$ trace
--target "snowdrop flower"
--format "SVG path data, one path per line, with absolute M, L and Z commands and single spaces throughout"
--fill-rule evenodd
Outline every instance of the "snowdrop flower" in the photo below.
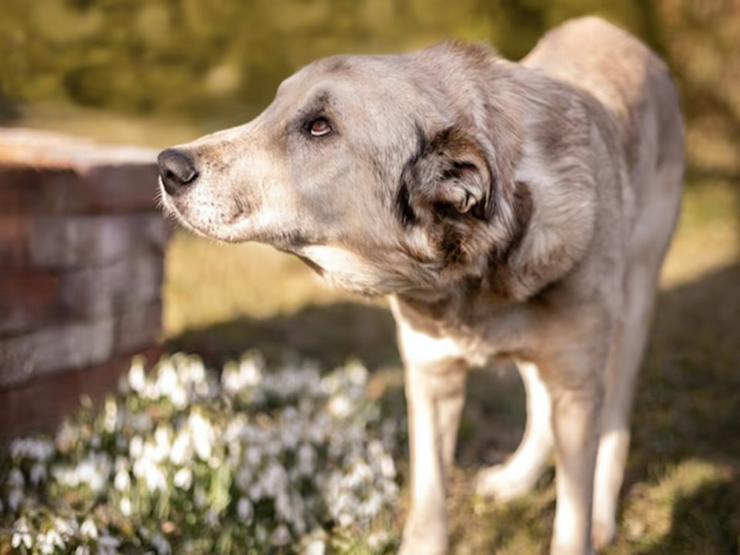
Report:
M 183 468 L 178 470 L 174 477 L 173 481 L 176 486 L 181 489 L 188 490 L 192 484 L 192 471 L 188 468 Z
M 47 461 L 53 455 L 54 449 L 54 445 L 49 441 L 31 438 L 21 438 L 13 441 L 10 446 L 10 451 L 12 458 L 16 460 L 26 458 L 37 461 Z
M 314 472 L 317 457 L 315 449 L 310 444 L 302 444 L 299 448 L 297 454 L 297 469 L 300 474 L 306 476 Z
M 170 461 L 176 465 L 181 465 L 191 458 L 192 451 L 189 433 L 183 432 L 178 433 L 178 434 L 170 450 Z
M 121 498 L 119 506 L 122 514 L 127 517 L 131 515 L 132 511 L 132 505 L 130 499 L 126 497 Z
M 274 498 L 278 491 L 284 487 L 287 479 L 287 474 L 283 466 L 278 462 L 274 462 L 270 464 L 261 478 L 261 483 L 264 491 Z
M 94 540 L 98 539 L 98 531 L 96 526 L 92 519 L 88 517 L 83 522 L 80 527 L 80 532 L 83 537 Z
M 166 478 L 162 470 L 155 461 L 148 457 L 143 457 L 136 461 L 133 468 L 135 476 L 143 480 L 148 490 L 152 492 L 157 491 L 164 491 L 167 486 Z
M 273 545 L 278 547 L 288 545 L 291 540 L 291 536 L 290 532 L 286 526 L 281 524 L 274 530 L 271 536 L 270 541 Z
M 169 543 L 162 534 L 157 533 L 151 538 L 151 542 L 157 551 L 157 555 L 171 555 L 171 548 Z
M 143 439 L 139 436 L 134 436 L 131 440 L 129 446 L 129 453 L 132 459 L 136 459 L 140 458 L 143 453 L 144 444 Z
M 31 548 L 33 544 L 33 540 L 25 517 L 21 517 L 18 521 L 16 521 L 13 527 L 14 530 L 11 539 L 11 546 L 16 549 L 23 545 L 27 549 Z
M 32 466 L 30 473 L 30 480 L 33 485 L 37 486 L 47 478 L 47 469 L 45 465 L 41 463 L 37 463 Z
M 7 482 L 9 486 L 16 488 L 23 488 L 25 484 L 25 480 L 23 474 L 21 470 L 17 468 L 13 468 L 10 472 L 8 476 Z
M 128 375 L 128 384 L 131 389 L 136 392 L 142 392 L 146 385 L 146 378 L 144 368 L 143 359 L 137 357 L 132 362 Z
M 201 460 L 208 460 L 211 456 L 214 437 L 214 432 L 210 422 L 205 419 L 199 412 L 193 411 L 188 420 L 188 424 L 194 448 L 196 453 Z
M 391 456 L 387 453 L 383 453 L 379 458 L 380 466 L 381 473 L 384 478 L 389 479 L 394 479 L 396 475 L 395 465 L 393 460 Z
M 118 539 L 111 536 L 106 533 L 104 533 L 100 538 L 97 543 L 98 550 L 97 555 L 118 555 L 118 549 L 120 542 Z
M 119 423 L 118 404 L 111 398 L 105 400 L 104 411 L 104 429 L 109 433 L 113 433 L 117 430 Z
M 303 555 L 325 555 L 326 549 L 326 544 L 324 540 L 318 538 L 312 540 L 308 543 L 303 551 Z
M 355 362 L 348 365 L 345 369 L 345 371 L 351 383 L 355 385 L 362 386 L 366 385 L 368 372 L 366 368 L 362 364 Z
M 241 521 L 247 524 L 251 523 L 253 517 L 254 511 L 252 503 L 246 497 L 241 497 L 238 502 L 237 507 L 237 513 Z
M 114 479 L 114 485 L 115 489 L 122 492 L 126 491 L 130 488 L 131 482 L 129 472 L 121 467 L 116 473 Z
M 376 550 L 381 550 L 389 541 L 389 537 L 387 532 L 383 530 L 377 530 L 368 535 L 368 545 L 371 549 Z
M 74 550 L 74 555 L 91 555 L 91 552 L 89 546 L 85 545 L 80 545 Z
M 202 486 L 198 485 L 195 488 L 193 497 L 196 507 L 201 508 L 207 505 L 208 501 L 207 496 Z

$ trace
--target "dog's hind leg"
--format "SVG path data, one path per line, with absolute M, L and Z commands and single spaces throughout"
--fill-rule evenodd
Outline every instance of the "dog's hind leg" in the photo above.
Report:
M 553 440 L 551 422 L 551 402 L 549 393 L 539 374 L 537 367 L 531 363 L 520 362 L 516 365 L 525 386 L 527 414 L 526 428 L 521 443 L 513 455 L 503 464 L 494 466 L 481 470 L 476 480 L 476 493 L 485 496 L 492 496 L 501 501 L 507 501 L 528 493 L 534 486 L 549 462 L 553 449 Z
M 602 426 L 595 477 L 593 515 L 593 543 L 598 550 L 613 541 L 616 530 L 616 513 L 630 441 L 630 431 L 629 426 L 635 386 L 649 333 L 655 301 L 656 283 L 658 278 L 656 269 L 639 266 L 630 270 L 626 285 L 626 310 L 613 349 L 607 375 L 605 402 L 602 418 Z

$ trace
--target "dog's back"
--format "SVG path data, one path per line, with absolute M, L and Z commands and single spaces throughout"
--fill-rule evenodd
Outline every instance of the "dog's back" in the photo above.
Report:
M 521 63 L 586 91 L 598 100 L 612 116 L 618 127 L 627 165 L 632 200 L 634 223 L 629 243 L 632 253 L 641 258 L 647 256 L 659 264 L 667 248 L 680 206 L 681 186 L 685 162 L 684 145 L 684 128 L 678 91 L 664 62 L 640 41 L 625 31 L 597 17 L 584 17 L 567 22 L 546 34 Z

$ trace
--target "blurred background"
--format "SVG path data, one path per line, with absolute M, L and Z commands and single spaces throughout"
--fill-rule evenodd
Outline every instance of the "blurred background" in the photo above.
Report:
M 735 0 L 625 0 L 607 3 L 591 0 L 265 0 L 245 2 L 238 0 L 2 0 L 0 19 L 0 126 L 50 129 L 106 141 L 158 148 L 190 140 L 206 132 L 249 121 L 269 103 L 280 81 L 313 59 L 337 53 L 383 53 L 421 48 L 449 38 L 488 42 L 512 60 L 522 57 L 546 30 L 572 16 L 598 14 L 636 34 L 666 59 L 681 89 L 687 122 L 689 164 L 683 217 L 664 272 L 657 320 L 637 400 L 635 438 L 626 482 L 622 537 L 610 553 L 738 553 L 740 528 L 740 268 L 740 3 Z M 168 250 L 164 296 L 164 341 L 167 348 L 196 352 L 215 364 L 255 346 L 276 360 L 289 353 L 333 365 L 356 356 L 375 373 L 377 394 L 402 404 L 401 378 L 392 320 L 383 304 L 369 305 L 325 288 L 296 260 L 256 245 L 217 245 L 177 230 Z M 549 532 L 541 517 L 552 510 L 554 498 L 549 476 L 541 492 L 507 508 L 472 502 L 464 486 L 479 464 L 500 461 L 515 447 L 523 426 L 523 393 L 515 378 L 483 373 L 471 378 L 471 397 L 462 426 L 459 459 L 462 469 L 453 489 L 453 542 L 461 553 L 485 552 L 534 553 Z

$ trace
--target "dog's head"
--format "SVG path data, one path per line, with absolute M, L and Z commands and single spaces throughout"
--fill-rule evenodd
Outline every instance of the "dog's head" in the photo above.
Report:
M 447 44 L 409 55 L 333 57 L 310 64 L 282 83 L 272 104 L 252 122 L 161 152 L 159 159 L 163 203 L 185 226 L 200 234 L 225 241 L 260 241 L 300 256 L 335 285 L 369 295 L 434 289 L 482 270 L 494 258 L 503 256 L 521 236 L 532 207 L 526 190 L 514 184 L 513 167 L 522 144 L 515 117 L 480 89 L 497 86 L 483 78 L 499 60 L 487 49 Z

